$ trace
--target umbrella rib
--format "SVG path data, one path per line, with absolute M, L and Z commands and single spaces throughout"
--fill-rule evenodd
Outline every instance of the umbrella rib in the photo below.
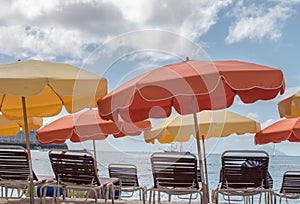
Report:
M 47 85 L 55 94 L 60 100 L 62 102 L 62 106 L 65 106 L 64 102 L 60 95 L 56 92 L 52 86 L 51 87 L 49 83 L 47 83 Z M 62 107 L 61 106 L 61 108 L 62 108 Z
M 0 107 L 0 112 L 2 109 L 2 107 L 4 99 L 6 95 L 7 94 L 3 94 L 3 96 L 1 100 Z

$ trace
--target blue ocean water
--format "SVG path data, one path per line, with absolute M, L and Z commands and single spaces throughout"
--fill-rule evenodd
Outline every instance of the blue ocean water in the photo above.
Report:
M 136 165 L 138 171 L 140 184 L 150 188 L 153 184 L 153 180 L 151 172 L 151 167 L 150 160 L 151 152 L 132 152 L 110 151 L 97 151 L 96 157 L 100 176 L 108 176 L 108 172 L 107 167 L 110 163 L 127 163 Z M 280 189 L 283 173 L 288 170 L 300 170 L 300 156 L 270 156 L 269 171 L 273 179 L 274 185 L 273 189 Z M 48 151 L 32 151 L 33 167 L 37 175 L 53 175 L 51 165 L 48 158 Z M 207 158 L 208 169 L 209 175 L 209 190 L 213 189 L 217 187 L 219 179 L 219 173 L 221 165 L 221 155 L 217 154 L 210 154 Z

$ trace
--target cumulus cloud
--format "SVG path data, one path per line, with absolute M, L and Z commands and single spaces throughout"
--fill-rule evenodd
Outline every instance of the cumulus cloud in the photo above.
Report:
M 262 4 L 256 5 L 254 2 L 249 5 L 245 5 L 244 1 L 239 1 L 236 5 L 234 10 L 228 14 L 236 18 L 235 22 L 229 27 L 229 33 L 225 40 L 228 43 L 234 43 L 239 42 L 245 39 L 256 40 L 268 39 L 274 41 L 278 40 L 282 35 L 282 29 L 286 20 L 291 17 L 294 11 L 290 5 L 280 2 L 271 7 L 267 7 Z
M 217 21 L 219 11 L 231 4 L 231 0 L 221 1 L 212 1 L 208 0 L 202 1 L 191 0 L 183 1 L 175 0 L 170 0 L 162 2 L 157 0 L 138 1 L 136 0 L 129 1 L 113 0 L 79 0 L 65 1 L 51 0 L 43 1 L 33 0 L 27 1 L 17 0 L 15 1 L 5 1 L 1 3 L 0 24 L 0 41 L 1 55 L 19 58 L 33 58 L 56 59 L 67 58 L 67 60 L 82 60 L 87 55 L 107 41 L 121 34 L 137 30 L 149 29 L 166 30 L 185 37 L 193 41 L 205 34 Z M 144 39 L 136 39 L 141 45 Z M 153 39 L 150 35 L 146 37 Z
M 259 119 L 260 115 L 259 117 L 259 114 L 252 112 L 251 112 L 247 114 L 247 118 L 248 117 L 256 119 Z
M 275 120 L 271 118 L 269 119 L 268 119 L 261 123 L 261 127 L 262 129 L 266 127 L 267 127 L 275 122 Z
M 281 0 L 268 2 L 268 4 L 250 2 L 248 6 L 241 0 L 232 7 L 233 0 L 205 0 L 201 1 L 193 0 L 167 0 L 162 2 L 158 0 L 147 0 L 143 1 L 135 0 L 128 1 L 116 0 L 72 0 L 68 1 L 50 0 L 41 1 L 35 0 L 26 1 L 16 0 L 1 2 L 0 25 L 0 55 L 18 58 L 30 58 L 60 60 L 82 62 L 84 58 L 96 49 L 117 36 L 121 36 L 125 33 L 149 29 L 167 31 L 183 37 L 194 42 L 199 42 L 202 36 L 206 35 L 211 28 L 218 23 L 221 11 L 227 9 L 234 21 L 230 27 L 226 42 L 235 43 L 247 38 L 255 40 L 266 38 L 277 41 L 281 36 L 284 23 L 294 12 L 292 5 L 299 3 L 299 0 L 285 1 Z M 169 41 L 164 38 L 157 38 L 157 36 L 146 35 L 130 44 L 136 48 L 148 42 L 158 45 L 165 44 Z M 183 52 L 187 49 L 179 42 L 171 42 L 170 45 Z

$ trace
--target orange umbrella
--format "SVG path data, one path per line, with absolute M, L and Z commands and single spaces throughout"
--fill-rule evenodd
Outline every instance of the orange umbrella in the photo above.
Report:
M 137 136 L 143 131 L 151 127 L 150 121 L 142 121 L 134 123 L 125 123 L 127 122 L 117 124 L 112 121 L 103 120 L 99 116 L 97 110 L 90 110 L 74 114 L 65 116 L 54 121 L 42 128 L 37 132 L 37 140 L 42 144 L 52 144 L 54 143 L 59 144 L 64 143 L 68 138 L 73 142 L 82 142 L 88 140 L 101 140 L 106 139 L 109 134 L 111 134 L 116 138 L 121 137 L 127 135 Z
M 265 144 L 273 142 L 274 143 L 279 143 L 283 141 L 287 140 L 291 142 L 300 142 L 300 118 L 293 118 L 291 119 L 286 119 L 276 122 L 273 124 L 265 128 L 259 132 L 255 135 L 255 144 Z
M 260 99 L 265 100 L 274 98 L 279 92 L 283 93 L 285 88 L 285 84 L 282 71 L 278 69 L 251 63 L 238 61 L 206 61 L 189 60 L 161 67 L 141 75 L 129 81 L 113 91 L 98 101 L 99 112 L 102 118 L 107 119 L 118 120 L 113 116 L 120 115 L 125 121 L 140 121 L 149 118 L 163 118 L 169 116 L 173 106 L 179 114 L 188 114 L 193 113 L 192 100 L 191 96 L 195 96 L 196 107 L 196 111 L 206 110 L 221 109 L 229 107 L 234 102 L 234 96 L 238 95 L 244 103 L 251 103 Z M 160 107 L 155 109 L 154 107 Z
M 251 103 L 260 99 L 267 100 L 274 98 L 279 92 L 284 93 L 285 85 L 283 74 L 281 70 L 269 67 L 251 63 L 238 61 L 208 61 L 188 60 L 185 61 L 161 67 L 136 77 L 116 89 L 98 101 L 99 114 L 102 118 L 117 121 L 121 119 L 131 122 L 140 121 L 149 118 L 164 118 L 170 116 L 173 106 L 179 114 L 188 114 L 193 113 L 195 128 L 199 162 L 202 179 L 204 177 L 200 143 L 199 130 L 197 124 L 196 112 L 203 110 L 210 110 L 223 109 L 232 105 L 235 95 L 238 95 L 244 103 Z M 202 181 L 204 190 L 206 184 Z M 208 194 L 203 197 L 208 198 Z M 209 201 L 205 199 L 205 202 Z

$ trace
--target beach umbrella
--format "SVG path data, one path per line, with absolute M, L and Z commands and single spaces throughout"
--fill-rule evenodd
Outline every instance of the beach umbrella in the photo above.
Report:
M 196 113 L 202 110 L 210 110 L 223 109 L 232 105 L 235 95 L 238 95 L 244 103 L 251 103 L 260 99 L 265 100 L 273 99 L 279 92 L 284 93 L 285 85 L 283 74 L 281 70 L 261 65 L 239 61 L 210 61 L 188 60 L 185 61 L 161 67 L 140 75 L 125 83 L 98 101 L 99 114 L 102 118 L 117 121 L 121 118 L 126 121 L 140 121 L 149 118 L 163 118 L 168 117 L 171 113 L 173 107 L 179 114 L 189 114 L 193 113 L 194 118 L 199 164 L 202 178 L 204 178 L 202 163 L 201 149 L 199 139 L 198 123 Z M 203 189 L 205 189 L 205 185 L 203 181 Z M 205 194 L 204 197 L 209 198 Z
M 226 137 L 233 134 L 241 135 L 247 133 L 255 133 L 260 131 L 260 124 L 254 120 L 236 113 L 226 110 L 206 110 L 197 113 L 199 132 L 203 139 L 207 139 L 215 137 Z M 163 144 L 167 143 L 176 142 L 184 142 L 189 141 L 191 136 L 197 137 L 194 128 L 193 114 L 189 114 L 187 115 L 173 115 L 163 120 L 156 124 L 150 129 L 144 132 L 144 137 L 145 141 L 149 143 L 154 143 L 156 139 L 158 142 Z
M 10 120 L 23 119 L 25 128 L 27 148 L 29 153 L 28 157 L 30 170 L 32 170 L 32 160 L 31 162 L 28 122 L 27 117 L 47 117 L 56 115 L 61 112 L 63 106 L 70 113 L 76 112 L 84 108 L 96 107 L 96 101 L 102 97 L 107 93 L 107 83 L 106 79 L 84 70 L 71 65 L 62 63 L 46 62 L 35 60 L 27 60 L 8 63 L 0 64 L 0 110 L 5 117 Z M 33 188 L 30 184 L 30 202 L 33 203 Z M 32 185 L 33 177 L 32 171 L 30 171 L 30 180 Z
M 107 138 L 110 133 L 113 137 L 118 138 L 128 135 L 135 136 L 139 135 L 145 130 L 149 129 L 151 125 L 150 121 L 147 120 L 134 123 L 127 123 L 125 122 L 117 124 L 110 120 L 105 120 L 100 117 L 97 110 L 90 110 L 65 116 L 64 116 L 52 122 L 40 129 L 37 133 L 37 140 L 42 144 L 60 144 L 64 143 L 68 139 L 73 142 L 81 142 L 89 140 L 103 140 Z M 96 158 L 96 149 L 94 144 L 94 154 Z
M 1 114 L 0 115 L 0 136 L 14 136 L 18 134 L 21 129 L 23 130 L 25 129 L 23 120 L 9 120 L 6 118 Z M 28 130 L 36 130 L 40 128 L 43 124 L 43 120 L 42 118 L 34 117 L 30 117 L 32 118 L 28 118 Z
M 198 123 L 199 133 L 204 144 L 204 139 L 208 139 L 214 137 L 226 137 L 230 135 L 235 134 L 239 135 L 247 133 L 255 133 L 260 131 L 260 124 L 254 120 L 236 113 L 230 111 L 224 110 L 206 110 L 200 112 L 196 114 Z M 151 129 L 144 131 L 144 138 L 146 142 L 150 143 L 154 143 L 156 139 L 160 143 L 182 142 L 189 141 L 190 137 L 192 136 L 196 137 L 194 126 L 194 119 L 192 113 L 187 115 L 173 115 L 155 125 Z M 204 156 L 204 164 L 206 176 L 206 183 L 208 184 L 207 168 L 206 161 L 206 155 Z M 203 149 L 204 155 L 205 153 L 205 144 L 203 145 Z
M 291 96 L 283 100 L 278 103 L 278 109 L 280 116 L 281 117 L 292 118 L 299 117 L 300 115 L 300 91 L 298 92 L 297 92 Z
M 255 135 L 254 139 L 256 144 L 279 143 L 283 141 L 296 142 L 300 142 L 300 118 L 289 118 L 291 119 L 286 119 L 278 121 L 263 129 Z

